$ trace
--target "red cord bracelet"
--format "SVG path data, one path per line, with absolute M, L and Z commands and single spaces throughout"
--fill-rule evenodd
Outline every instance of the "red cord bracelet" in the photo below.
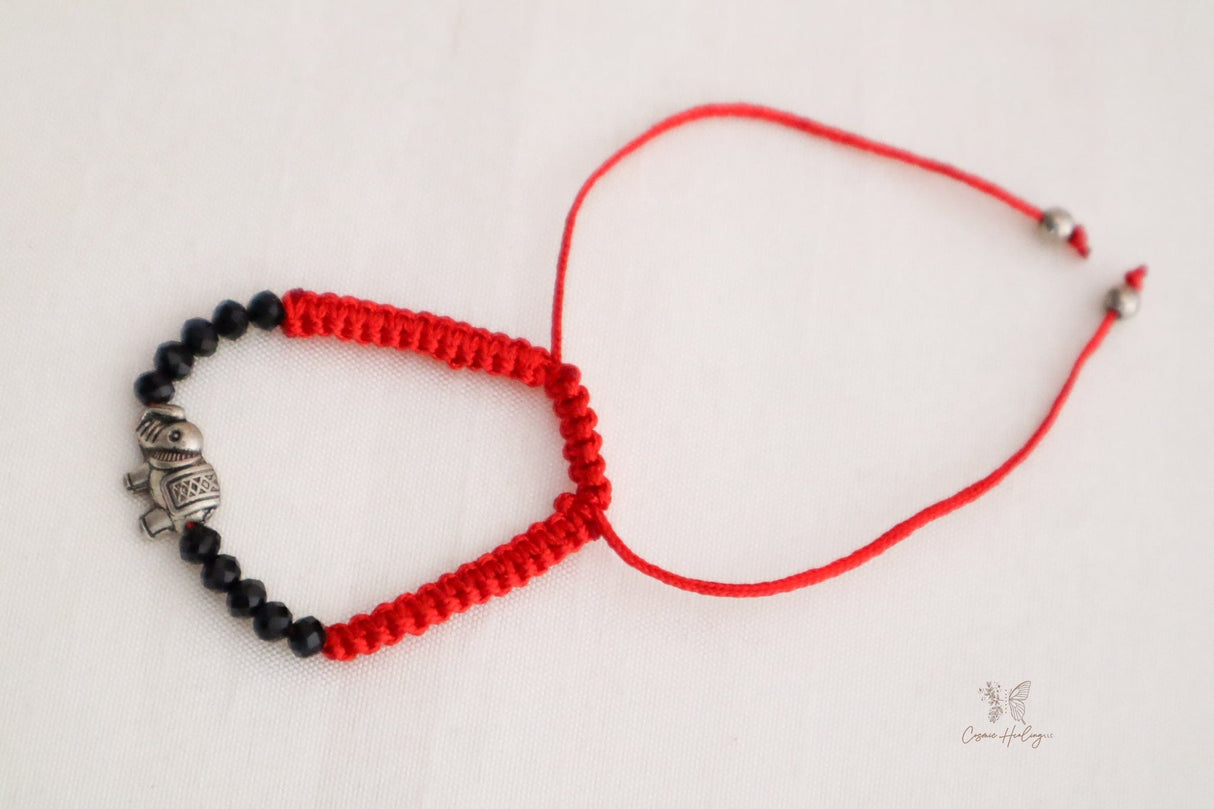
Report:
M 1024 445 L 985 477 L 903 520 L 867 544 L 834 561 L 775 580 L 753 583 L 724 583 L 686 577 L 648 562 L 628 547 L 611 526 L 606 513 L 612 499 L 594 413 L 576 367 L 562 361 L 563 298 L 574 230 L 582 205 L 595 184 L 623 159 L 660 135 L 688 123 L 709 118 L 745 118 L 773 123 L 950 177 L 1003 202 L 1037 222 L 1042 232 L 1086 257 L 1089 253 L 1086 231 L 1061 209 L 1041 210 L 996 185 L 947 164 L 776 109 L 748 104 L 714 104 L 691 108 L 663 120 L 623 146 L 599 166 L 580 187 L 566 218 L 557 264 L 552 313 L 551 350 L 454 320 L 348 297 L 292 289 L 281 299 L 267 291 L 254 297 L 247 308 L 231 300 L 219 304 L 210 322 L 195 318 L 184 325 L 181 340 L 164 343 L 156 350 L 153 370 L 136 379 L 135 394 L 146 406 L 136 431 L 146 463 L 125 479 L 129 490 L 150 493 L 154 505 L 140 520 L 147 536 L 178 532 L 181 558 L 200 564 L 203 585 L 225 594 L 231 614 L 252 619 L 255 632 L 266 641 L 286 637 L 293 652 L 304 658 L 322 651 L 330 659 L 349 660 L 420 633 L 454 615 L 525 584 L 599 536 L 630 566 L 666 584 L 701 594 L 728 597 L 763 597 L 813 585 L 858 567 L 931 522 L 979 498 L 1001 482 L 1034 451 L 1056 421 L 1083 367 L 1099 347 L 1116 321 L 1136 313 L 1147 269 L 1143 265 L 1126 273 L 1124 283 L 1108 291 L 1104 316 L 1079 354 L 1049 410 Z M 261 581 L 244 578 L 235 558 L 219 552 L 221 536 L 205 524 L 219 504 L 219 484 L 214 469 L 202 459 L 202 435 L 178 407 L 168 404 L 174 393 L 173 382 L 189 375 L 196 358 L 214 354 L 220 338 L 239 339 L 250 322 L 266 330 L 280 326 L 287 337 L 331 336 L 346 341 L 425 354 L 456 369 L 478 370 L 544 390 L 555 410 L 575 491 L 557 495 L 552 514 L 493 550 L 426 585 L 337 624 L 325 625 L 311 616 L 295 619 L 283 603 L 269 601 Z

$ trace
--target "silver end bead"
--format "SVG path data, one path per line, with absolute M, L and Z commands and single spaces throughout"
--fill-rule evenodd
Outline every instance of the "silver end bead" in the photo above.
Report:
M 1107 311 L 1116 313 L 1119 319 L 1127 319 L 1136 314 L 1140 308 L 1141 298 L 1139 291 L 1129 284 L 1125 283 L 1112 288 L 1106 294 L 1104 304 Z
M 1042 234 L 1053 240 L 1061 242 L 1067 242 L 1075 232 L 1076 222 L 1069 212 L 1059 207 L 1052 207 L 1042 212 L 1042 217 L 1039 223 L 1039 228 Z

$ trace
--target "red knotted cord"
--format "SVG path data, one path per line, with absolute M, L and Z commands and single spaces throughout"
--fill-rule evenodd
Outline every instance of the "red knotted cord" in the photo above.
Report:
M 1108 311 L 1079 355 L 1047 414 L 1023 446 L 990 474 L 950 496 L 927 507 L 883 533 L 873 541 L 832 562 L 779 579 L 754 583 L 729 583 L 690 578 L 665 569 L 641 557 L 618 536 L 604 513 L 599 515 L 599 527 L 608 545 L 628 564 L 643 573 L 669 585 L 700 594 L 724 597 L 762 597 L 814 585 L 860 566 L 928 524 L 973 501 L 998 485 L 1032 453 L 1055 423 L 1084 365 L 1101 344 L 1118 316 Z M 709 118 L 747 118 L 773 123 L 857 149 L 912 165 L 959 181 L 1018 210 L 1040 223 L 1042 210 L 997 185 L 948 164 L 780 110 L 751 104 L 734 103 L 697 106 L 666 118 L 633 139 L 605 160 L 581 186 L 567 215 L 557 265 L 552 316 L 552 356 L 560 361 L 564 291 L 573 233 L 580 210 L 590 190 L 618 163 L 653 139 L 682 125 Z M 1084 258 L 1090 253 L 1084 227 L 1077 225 L 1067 241 Z M 1141 267 L 1126 274 L 1126 282 L 1140 290 L 1147 270 Z
M 285 294 L 282 330 L 289 338 L 327 337 L 428 356 L 453 368 L 480 371 L 542 389 L 551 401 L 565 442 L 563 452 L 576 492 L 557 495 L 552 515 L 474 560 L 428 584 L 378 605 L 370 612 L 327 626 L 324 654 L 331 659 L 348 660 L 398 642 L 406 635 L 419 635 L 456 614 L 524 585 L 599 535 L 597 518 L 610 503 L 611 491 L 600 449 L 602 440 L 595 430 L 597 420 L 576 367 L 557 363 L 546 349 L 453 319 L 329 293 L 323 294 L 297 289 Z

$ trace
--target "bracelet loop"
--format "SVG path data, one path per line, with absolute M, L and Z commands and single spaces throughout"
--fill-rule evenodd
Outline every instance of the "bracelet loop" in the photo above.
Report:
M 154 504 L 140 519 L 149 538 L 171 531 L 180 532 L 179 551 L 184 560 L 202 565 L 201 578 L 205 587 L 225 593 L 231 615 L 251 618 L 256 635 L 268 641 L 286 637 L 293 652 L 303 658 L 321 651 L 330 659 L 349 660 L 418 634 L 462 611 L 524 585 L 600 535 L 628 565 L 664 583 L 701 594 L 730 597 L 768 596 L 819 583 L 863 564 L 926 525 L 977 499 L 1002 481 L 1033 452 L 1056 421 L 1082 369 L 1117 321 L 1138 311 L 1146 266 L 1134 269 L 1105 298 L 1105 316 L 1080 353 L 1044 418 L 1022 447 L 987 476 L 920 511 L 853 552 L 827 564 L 764 583 L 728 583 L 693 579 L 661 568 L 633 552 L 614 531 L 606 515 L 612 499 L 596 418 L 578 368 L 561 361 L 564 289 L 574 227 L 587 193 L 620 161 L 657 136 L 690 122 L 711 118 L 747 118 L 780 125 L 952 178 L 1000 201 L 1038 222 L 1041 232 L 1088 256 L 1087 232 L 1060 208 L 1040 209 L 988 181 L 941 162 L 779 110 L 748 104 L 713 104 L 689 109 L 663 120 L 623 146 L 598 167 L 581 186 L 565 219 L 552 302 L 552 350 L 448 318 L 334 294 L 292 290 L 281 300 L 269 290 L 254 296 L 247 308 L 232 300 L 220 302 L 209 321 L 197 317 L 184 323 L 180 340 L 163 343 L 154 353 L 154 370 L 137 377 L 133 389 L 145 408 L 136 431 L 145 464 L 124 478 L 128 490 L 150 494 Z M 574 491 L 557 495 L 552 514 L 506 542 L 431 583 L 327 628 L 312 615 L 296 620 L 284 604 L 268 600 L 262 582 L 244 578 L 236 558 L 220 553 L 221 536 L 206 524 L 219 505 L 219 480 L 202 455 L 202 434 L 171 401 L 175 382 L 188 377 L 197 359 L 216 353 L 221 337 L 234 341 L 246 333 L 250 323 L 265 331 L 280 326 L 288 338 L 326 336 L 366 345 L 419 353 L 458 369 L 478 370 L 545 391 L 557 416 Z

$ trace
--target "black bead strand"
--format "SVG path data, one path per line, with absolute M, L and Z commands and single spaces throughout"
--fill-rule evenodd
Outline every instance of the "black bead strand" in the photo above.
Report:
M 201 522 L 186 523 L 179 540 L 179 552 L 182 560 L 201 565 L 200 578 L 206 589 L 225 593 L 228 611 L 233 617 L 252 618 L 254 632 L 263 640 L 274 641 L 286 638 L 292 653 L 301 658 L 311 657 L 323 651 L 328 636 L 324 625 L 312 615 L 294 620 L 291 610 L 279 601 L 267 601 L 267 590 L 260 580 L 242 578 L 240 565 L 233 556 L 220 553 L 221 535 Z M 192 318 L 183 323 L 180 340 L 163 342 L 154 353 L 154 369 L 139 376 L 133 385 L 136 396 L 145 405 L 163 404 L 171 400 L 175 392 L 173 382 L 190 376 L 197 357 L 212 356 L 217 350 L 220 336 L 234 341 L 246 333 L 250 323 L 265 331 L 280 326 L 285 318 L 285 305 L 275 293 L 266 289 L 254 296 L 246 307 L 233 300 L 224 300 L 215 308 L 211 320 Z

